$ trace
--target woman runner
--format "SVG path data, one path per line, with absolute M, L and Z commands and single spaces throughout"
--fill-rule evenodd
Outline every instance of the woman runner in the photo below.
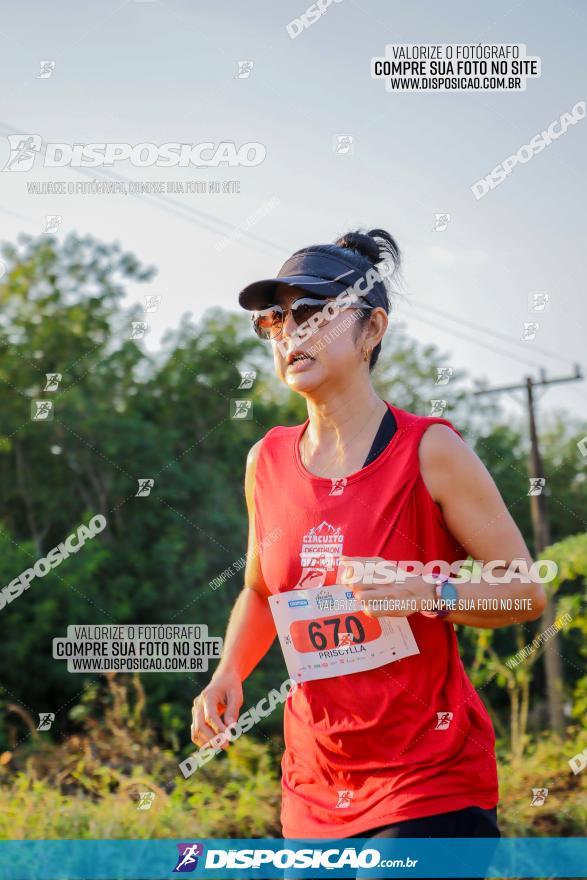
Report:
M 492 629 L 538 618 L 546 604 L 543 588 L 521 572 L 499 582 L 514 559 L 532 565 L 526 545 L 487 470 L 448 420 L 405 412 L 377 396 L 370 379 L 388 325 L 390 268 L 398 270 L 401 258 L 395 241 L 385 230 L 347 233 L 333 244 L 307 247 L 291 256 L 275 278 L 251 284 L 240 293 L 239 304 L 252 312 L 254 330 L 271 344 L 277 378 L 307 401 L 308 418 L 301 426 L 272 428 L 250 449 L 244 478 L 250 531 L 244 587 L 235 604 L 226 633 L 222 658 L 209 684 L 193 702 L 192 741 L 201 747 L 236 721 L 243 700 L 242 685 L 269 649 L 277 633 L 269 597 L 275 597 L 293 618 L 288 634 L 280 638 L 284 652 L 296 649 L 301 662 L 319 659 L 287 697 L 284 716 L 285 750 L 282 761 L 282 825 L 284 838 L 412 837 L 498 837 L 495 738 L 490 717 L 463 668 L 453 624 Z M 310 588 L 332 603 L 336 584 L 346 584 L 346 596 L 361 602 L 362 614 L 324 613 L 318 621 L 293 621 L 300 604 L 290 601 Z M 445 566 L 468 557 L 486 562 L 496 560 L 492 573 L 463 583 L 417 573 L 417 563 L 443 562 Z M 383 621 L 401 627 L 410 652 L 384 663 L 369 655 L 370 639 Z M 402 582 L 367 576 L 368 562 L 412 561 L 413 573 Z M 519 600 L 523 610 L 501 610 L 483 599 Z

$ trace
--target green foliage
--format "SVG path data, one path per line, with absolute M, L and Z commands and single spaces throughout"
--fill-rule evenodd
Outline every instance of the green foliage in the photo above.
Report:
M 514 428 L 506 425 L 490 425 L 476 438 L 475 450 L 491 474 L 506 504 L 522 533 L 527 544 L 531 548 L 533 541 L 530 508 L 527 495 L 528 489 L 528 475 L 527 452 L 521 436 Z
M 156 731 L 150 721 L 140 676 L 119 676 L 110 673 L 88 688 L 70 714 L 78 723 L 79 731 L 55 745 L 44 739 L 31 727 L 31 740 L 13 752 L 0 755 L 0 839 L 87 838 L 148 839 L 154 837 L 200 836 L 204 837 L 227 836 L 261 837 L 279 834 L 280 787 L 277 775 L 278 764 L 269 748 L 245 736 L 186 780 L 179 771 L 177 751 L 160 747 Z M 140 794 L 148 791 L 155 796 L 150 809 L 139 809 Z
M 567 739 L 563 742 L 545 732 L 539 736 L 525 755 L 523 763 L 512 767 L 505 753 L 499 763 L 500 806 L 499 818 L 504 836 L 516 837 L 549 836 L 583 836 L 587 819 L 587 771 L 574 776 L 567 761 L 585 747 L 585 737 L 582 729 L 569 730 Z M 548 788 L 548 796 L 543 806 L 532 806 L 532 789 Z
M 119 246 L 71 235 L 62 243 L 51 237 L 25 238 L 2 249 L 7 271 L 0 282 L 0 576 L 2 587 L 98 512 L 107 517 L 107 529 L 0 611 L 6 623 L 0 648 L 3 689 L 0 693 L 0 774 L 0 835 L 36 837 L 249 836 L 279 833 L 277 767 L 281 714 L 280 710 L 191 779 L 177 784 L 177 763 L 189 750 L 190 703 L 211 675 L 152 674 L 132 680 L 128 697 L 114 677 L 98 684 L 96 677 L 68 674 L 64 663 L 52 659 L 52 638 L 64 635 L 67 624 L 188 622 L 207 624 L 212 635 L 222 635 L 242 578 L 237 573 L 216 591 L 209 583 L 245 553 L 247 529 L 243 482 L 247 451 L 271 426 L 298 424 L 306 418 L 305 402 L 276 382 L 270 351 L 251 334 L 248 317 L 211 308 L 196 325 L 186 317 L 152 356 L 130 334 L 131 321 L 145 319 L 141 307 L 121 308 L 128 287 L 147 286 L 155 273 Z M 533 545 L 528 500 L 527 443 L 514 425 L 502 426 L 495 406 L 464 392 L 464 373 L 456 371 L 448 386 L 436 386 L 437 367 L 450 365 L 450 359 L 433 346 L 421 347 L 394 323 L 373 377 L 378 393 L 402 408 L 428 415 L 433 398 L 447 399 L 446 417 L 471 441 L 491 472 L 529 546 Z M 554 585 L 558 614 L 569 611 L 573 622 L 556 636 L 564 646 L 566 692 L 579 722 L 587 717 L 585 581 L 587 558 L 586 535 L 573 535 L 582 526 L 587 499 L 585 464 L 576 447 L 586 428 L 559 417 L 544 429 L 543 451 L 554 545 L 544 555 L 559 562 L 560 576 Z M 490 632 L 463 627 L 458 634 L 465 665 L 490 710 L 501 742 L 508 743 L 511 703 L 519 698 L 518 760 L 525 749 L 529 759 L 504 778 L 506 801 L 526 798 L 533 766 L 562 773 L 567 758 L 584 748 L 531 739 L 539 732 L 542 667 L 538 656 L 512 673 L 503 662 L 532 639 L 541 626 L 537 623 Z M 276 644 L 245 686 L 245 707 L 258 701 L 286 672 Z M 258 379 L 244 395 L 253 401 L 253 419 L 238 422 L 230 418 L 230 400 L 240 397 L 240 369 L 255 369 Z M 54 420 L 34 423 L 30 417 L 31 400 L 50 397 L 54 402 Z M 140 785 L 158 792 L 152 811 L 137 811 L 136 793 Z M 56 712 L 52 733 L 36 733 L 37 712 Z M 149 498 L 135 497 L 139 478 L 156 480 Z M 46 372 L 63 375 L 58 392 L 44 392 Z
M 565 615 L 569 615 L 571 621 L 561 630 L 560 637 L 564 643 L 564 657 L 576 671 L 584 671 L 587 657 L 587 616 L 585 609 L 587 598 L 587 533 L 571 536 L 547 548 L 541 557 L 554 561 L 558 568 L 558 575 L 549 587 L 549 591 L 556 601 L 557 617 L 561 618 Z M 572 714 L 576 718 L 587 724 L 587 675 L 573 675 Z
M 0 583 L 6 584 L 97 512 L 107 517 L 107 529 L 26 591 L 2 611 L 11 624 L 0 646 L 0 662 L 6 687 L 18 694 L 21 668 L 27 670 L 27 704 L 36 711 L 55 711 L 57 733 L 70 729 L 66 711 L 92 677 L 67 674 L 65 663 L 51 660 L 52 638 L 64 634 L 67 624 L 182 622 L 207 623 L 212 634 L 221 635 L 243 579 L 234 574 L 219 591 L 210 589 L 209 582 L 245 553 L 247 528 L 243 486 L 246 455 L 251 446 L 275 424 L 296 424 L 307 418 L 304 401 L 277 384 L 269 349 L 250 332 L 249 317 L 211 308 L 196 326 L 186 317 L 175 331 L 167 333 L 160 353 L 151 357 L 130 334 L 130 321 L 145 318 L 138 307 L 120 310 L 126 286 L 147 283 L 154 274 L 119 247 L 72 235 L 61 244 L 47 235 L 3 248 L 7 271 L 0 284 L 0 402 L 4 416 L 0 439 Z M 389 351 L 378 364 L 375 378 L 382 393 L 399 405 L 425 413 L 435 392 L 436 366 L 447 362 L 431 345 L 422 350 L 394 326 Z M 186 742 L 191 701 L 209 676 L 154 675 L 146 676 L 147 699 L 161 739 L 170 743 Z M 278 645 L 273 647 L 259 672 L 247 683 L 245 698 L 253 703 L 286 674 Z M 254 369 L 258 377 L 246 396 L 253 400 L 253 420 L 237 421 L 230 419 L 230 399 L 241 397 L 239 369 Z M 52 397 L 55 419 L 45 422 L 30 421 L 30 399 Z M 63 374 L 58 392 L 43 392 L 46 372 Z M 139 478 L 156 479 L 149 498 L 135 497 Z M 278 731 L 281 717 L 275 712 L 259 732 L 262 737 Z M 449 398 L 461 400 L 460 375 L 452 379 Z M 4 739 L 5 747 L 20 736 L 17 718 L 10 718 L 11 741 Z
M 186 780 L 179 772 L 177 755 L 157 744 L 156 732 L 150 725 L 140 678 L 109 675 L 86 691 L 80 704 L 72 710 L 81 729 L 56 746 L 36 735 L 24 748 L 0 756 L 0 839 L 127 839 L 280 836 L 280 812 L 279 755 L 284 745 L 281 740 L 272 745 L 258 742 L 245 735 Z M 506 835 L 518 836 L 582 834 L 587 815 L 587 771 L 576 775 L 570 771 L 568 760 L 585 747 L 583 730 L 575 728 L 564 742 L 545 734 L 535 738 L 522 763 L 510 764 L 507 750 L 499 745 L 500 793 L 500 822 Z M 549 792 L 545 805 L 532 808 L 532 789 L 546 787 Z M 142 793 L 155 794 L 150 809 L 138 809 Z
M 265 747 L 244 739 L 236 743 L 227 758 L 218 761 L 213 770 L 202 768 L 196 776 L 182 782 L 169 794 L 152 777 L 146 776 L 138 767 L 131 778 L 117 780 L 113 791 L 113 778 L 105 766 L 99 779 L 87 777 L 84 760 L 77 762 L 76 781 L 80 784 L 73 793 L 65 793 L 51 781 L 34 778 L 30 770 L 18 773 L 10 786 L 0 786 L 0 839 L 121 839 L 245 837 L 280 837 L 279 813 L 280 786 Z M 138 810 L 139 792 L 156 792 L 151 808 Z

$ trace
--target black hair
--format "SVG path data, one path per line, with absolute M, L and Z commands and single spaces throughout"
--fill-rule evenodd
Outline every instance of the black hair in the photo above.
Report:
M 367 232 L 350 231 L 337 238 L 333 244 L 314 246 L 312 250 L 339 256 L 343 250 L 346 261 L 353 263 L 358 270 L 364 273 L 373 268 L 380 262 L 392 263 L 394 278 L 399 271 L 401 263 L 401 256 L 399 246 L 390 233 L 382 229 L 373 229 Z M 389 282 L 390 273 L 382 279 L 386 291 L 385 310 L 389 314 L 391 289 Z M 369 320 L 370 311 L 358 312 L 359 318 L 356 326 L 358 331 L 354 334 L 356 340 L 364 323 Z M 374 367 L 381 351 L 381 342 L 372 350 L 369 365 L 370 372 Z

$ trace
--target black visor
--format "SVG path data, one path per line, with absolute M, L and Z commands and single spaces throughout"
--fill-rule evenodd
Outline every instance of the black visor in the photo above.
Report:
M 274 303 L 276 287 L 280 284 L 298 287 L 317 297 L 326 299 L 337 296 L 350 288 L 366 274 L 337 255 L 323 253 L 310 249 L 305 249 L 289 258 L 283 265 L 275 278 L 258 281 L 248 285 L 239 293 L 239 304 L 246 310 L 261 310 Z M 377 282 L 373 286 L 369 294 L 363 296 L 373 305 L 379 305 L 387 310 L 387 296 L 383 282 Z

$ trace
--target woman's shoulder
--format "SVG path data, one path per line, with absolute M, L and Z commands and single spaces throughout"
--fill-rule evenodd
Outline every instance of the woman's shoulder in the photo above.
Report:
M 292 426 L 273 426 L 257 441 L 253 445 L 250 449 L 247 456 L 247 467 L 255 467 L 261 454 L 262 449 L 270 445 L 279 444 L 285 442 L 293 442 L 298 432 L 300 432 L 305 423 Z
M 440 416 L 429 415 L 420 415 L 416 413 L 396 407 L 386 401 L 395 416 L 398 426 L 406 430 L 415 432 L 419 435 L 426 433 L 431 426 L 436 425 L 444 426 L 451 431 L 460 436 L 460 433 L 451 421 Z M 438 432 L 434 431 L 431 433 L 435 434 Z

